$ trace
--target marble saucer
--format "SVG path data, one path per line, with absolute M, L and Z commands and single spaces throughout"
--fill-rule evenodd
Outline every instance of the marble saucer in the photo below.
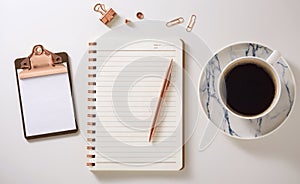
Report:
M 238 43 L 225 47 L 214 55 L 206 64 L 201 74 L 199 84 L 199 96 L 202 107 L 209 120 L 217 127 L 226 134 L 232 137 L 243 139 L 253 139 L 265 136 L 273 132 L 281 126 L 287 119 L 291 111 L 295 101 L 296 90 L 294 76 L 286 60 L 282 56 L 278 61 L 273 64 L 274 69 L 278 72 L 281 82 L 282 89 L 280 99 L 274 109 L 264 116 L 260 118 L 248 120 L 237 117 L 226 109 L 222 104 L 218 91 L 218 81 L 222 71 L 227 64 L 238 58 L 247 56 L 256 57 L 264 59 L 268 58 L 272 51 L 271 49 L 260 44 L 246 42 L 244 43 Z

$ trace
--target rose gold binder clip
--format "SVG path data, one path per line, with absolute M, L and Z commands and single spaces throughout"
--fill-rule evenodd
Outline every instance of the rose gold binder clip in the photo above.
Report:
M 111 8 L 108 10 L 106 9 L 104 4 L 99 4 L 101 3 L 94 5 L 94 11 L 101 13 L 102 17 L 101 16 L 100 21 L 104 23 L 106 25 L 108 25 L 117 15 L 117 13 Z
M 29 57 L 25 58 L 20 64 L 23 71 L 21 71 L 19 75 L 20 79 L 30 78 L 33 77 L 50 75 L 54 74 L 65 73 L 67 72 L 67 68 L 61 63 L 63 62 L 62 57 L 61 57 L 47 50 L 41 45 L 37 45 L 33 47 L 33 50 Z
M 167 28 L 168 27 L 171 27 L 175 25 L 180 24 L 184 22 L 184 19 L 181 17 L 174 19 L 166 23 Z
M 189 23 L 186 29 L 187 32 L 191 32 L 194 26 L 196 19 L 196 15 L 192 15 L 189 20 Z

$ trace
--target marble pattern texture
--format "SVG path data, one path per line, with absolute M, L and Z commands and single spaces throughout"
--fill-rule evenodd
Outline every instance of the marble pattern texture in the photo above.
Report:
M 272 111 L 260 118 L 254 119 L 246 119 L 238 118 L 224 107 L 218 92 L 218 81 L 222 71 L 227 64 L 238 58 L 248 56 L 261 58 L 265 60 L 269 57 L 272 52 L 271 48 L 255 43 L 238 43 L 226 47 L 213 56 L 207 63 L 203 69 L 201 76 L 200 75 L 199 94 L 202 108 L 211 122 L 223 132 L 230 136 L 243 139 L 252 139 L 265 136 L 277 129 L 285 122 L 293 107 L 295 99 L 295 82 L 292 71 L 283 57 L 282 57 L 277 61 L 271 64 L 280 77 L 281 87 L 281 92 L 279 101 Z

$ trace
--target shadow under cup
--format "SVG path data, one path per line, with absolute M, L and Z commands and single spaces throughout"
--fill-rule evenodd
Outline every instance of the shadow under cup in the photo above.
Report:
M 261 59 L 253 57 L 244 57 L 233 61 L 226 66 L 220 76 L 219 81 L 219 92 L 222 102 L 227 109 L 236 116 L 240 118 L 249 119 L 254 119 L 262 117 L 268 113 L 274 108 L 278 101 L 280 96 L 281 89 L 279 77 L 275 70 L 273 68 L 271 64 Z

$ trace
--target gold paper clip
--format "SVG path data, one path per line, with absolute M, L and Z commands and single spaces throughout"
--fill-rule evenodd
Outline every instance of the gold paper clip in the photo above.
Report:
M 194 26 L 196 19 L 196 15 L 192 15 L 190 18 L 189 23 L 186 29 L 187 32 L 191 32 Z
M 179 24 L 183 23 L 184 21 L 185 20 L 181 17 L 174 19 L 166 23 L 166 26 L 169 27 Z
M 101 13 L 102 17 L 101 16 L 100 21 L 104 23 L 106 25 L 112 21 L 115 17 L 118 14 L 111 8 L 108 10 L 105 9 L 105 5 L 103 4 L 99 4 L 101 3 L 97 4 L 94 7 L 94 11 Z

